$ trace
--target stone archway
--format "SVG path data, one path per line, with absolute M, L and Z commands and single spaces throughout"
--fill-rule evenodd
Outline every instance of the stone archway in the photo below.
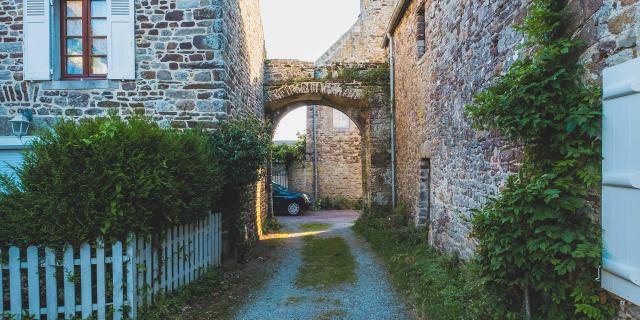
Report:
M 353 79 L 354 74 L 365 74 L 372 70 L 379 70 L 380 64 L 360 64 L 321 66 L 316 66 L 310 63 L 288 60 L 273 60 L 266 63 L 265 80 L 265 116 L 275 124 L 292 109 L 308 105 L 321 105 L 336 109 L 347 115 L 360 129 L 362 141 L 362 163 L 363 199 L 366 205 L 377 206 L 389 206 L 391 202 L 391 181 L 390 120 L 388 96 L 385 84 L 365 83 Z M 341 77 L 346 72 L 352 75 L 349 80 Z

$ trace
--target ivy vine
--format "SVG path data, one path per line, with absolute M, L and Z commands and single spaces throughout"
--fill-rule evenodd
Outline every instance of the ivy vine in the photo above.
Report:
M 465 108 L 477 129 L 498 131 L 510 144 L 524 146 L 524 159 L 521 168 L 517 174 L 509 178 L 500 197 L 491 200 L 474 215 L 472 235 L 478 240 L 477 262 L 480 275 L 489 292 L 498 300 L 493 316 L 500 319 L 534 318 L 539 319 L 610 319 L 615 313 L 615 301 L 606 294 L 595 279 L 601 259 L 601 239 L 598 226 L 595 193 L 600 183 L 601 143 L 601 113 L 600 88 L 583 82 L 585 71 L 578 60 L 583 44 L 567 35 L 568 16 L 566 2 L 561 0 L 533 0 L 527 16 L 517 30 L 526 34 L 527 41 L 522 48 L 531 54 L 517 62 L 488 89 L 476 95 L 474 102 Z

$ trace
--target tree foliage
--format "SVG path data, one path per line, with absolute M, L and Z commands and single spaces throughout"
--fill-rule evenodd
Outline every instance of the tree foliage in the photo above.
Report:
M 477 128 L 497 131 L 513 144 L 523 146 L 525 159 L 519 172 L 508 180 L 499 198 L 493 199 L 474 216 L 473 234 L 478 240 L 478 265 L 484 283 L 500 300 L 494 313 L 496 318 L 514 319 L 530 310 L 529 316 L 538 319 L 606 319 L 614 313 L 613 300 L 608 298 L 595 280 L 601 259 L 601 242 L 592 196 L 600 182 L 601 116 L 600 92 L 598 88 L 584 83 L 584 68 L 577 62 L 582 43 L 565 35 L 567 21 L 564 1 L 559 0 L 533 0 L 529 13 L 519 28 L 529 38 L 523 48 L 532 54 L 518 61 L 487 90 L 477 95 L 467 110 Z
M 298 135 L 298 139 L 292 145 L 286 144 L 278 144 L 280 145 L 272 144 L 272 150 L 271 148 L 272 160 L 275 162 L 283 163 L 287 168 L 297 163 L 301 163 L 305 160 L 306 150 L 307 143 L 305 135 Z

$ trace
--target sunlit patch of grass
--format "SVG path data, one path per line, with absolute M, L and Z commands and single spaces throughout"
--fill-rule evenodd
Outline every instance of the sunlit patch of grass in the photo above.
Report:
M 337 237 L 329 238 L 305 237 L 303 249 L 302 253 L 303 257 L 303 264 L 300 269 L 296 281 L 296 287 L 315 287 L 321 289 L 326 289 L 349 283 L 355 283 L 356 279 L 356 262 L 352 254 L 349 246 L 343 238 Z
M 305 231 L 323 231 L 328 229 L 332 226 L 331 225 L 326 223 L 309 223 L 305 224 L 302 224 L 299 226 L 300 230 Z
M 347 312 L 343 310 L 333 309 L 335 310 L 330 310 L 316 316 L 315 320 L 332 320 L 345 318 L 347 316 Z

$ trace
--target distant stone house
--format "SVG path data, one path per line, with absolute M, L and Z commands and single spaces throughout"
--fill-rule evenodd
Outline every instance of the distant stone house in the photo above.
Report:
M 310 106 L 307 110 L 307 128 L 306 133 L 309 158 L 305 164 L 292 167 L 289 171 L 289 180 L 290 188 L 323 198 L 358 200 L 363 197 L 362 161 L 363 141 L 360 129 L 347 115 L 335 109 L 325 106 Z M 386 25 L 398 0 L 360 0 L 360 16 L 350 29 L 346 32 L 314 63 L 318 66 L 351 63 L 384 63 L 386 59 L 386 52 L 379 44 L 384 38 Z
M 125 117 L 134 114 L 142 114 L 154 118 L 162 127 L 187 128 L 198 126 L 214 129 L 222 119 L 263 115 L 263 96 L 264 40 L 258 0 L 1 0 L 0 5 L 0 136 L 10 136 L 9 120 L 22 110 L 29 110 L 33 115 L 29 134 L 62 118 L 76 119 L 106 115 L 111 112 Z M 0 150 L 15 150 L 0 153 L 0 161 L 14 161 L 17 150 L 13 139 L 0 139 L 0 144 L 7 142 L 13 146 L 0 146 Z M 256 205 L 246 204 L 255 211 Z

